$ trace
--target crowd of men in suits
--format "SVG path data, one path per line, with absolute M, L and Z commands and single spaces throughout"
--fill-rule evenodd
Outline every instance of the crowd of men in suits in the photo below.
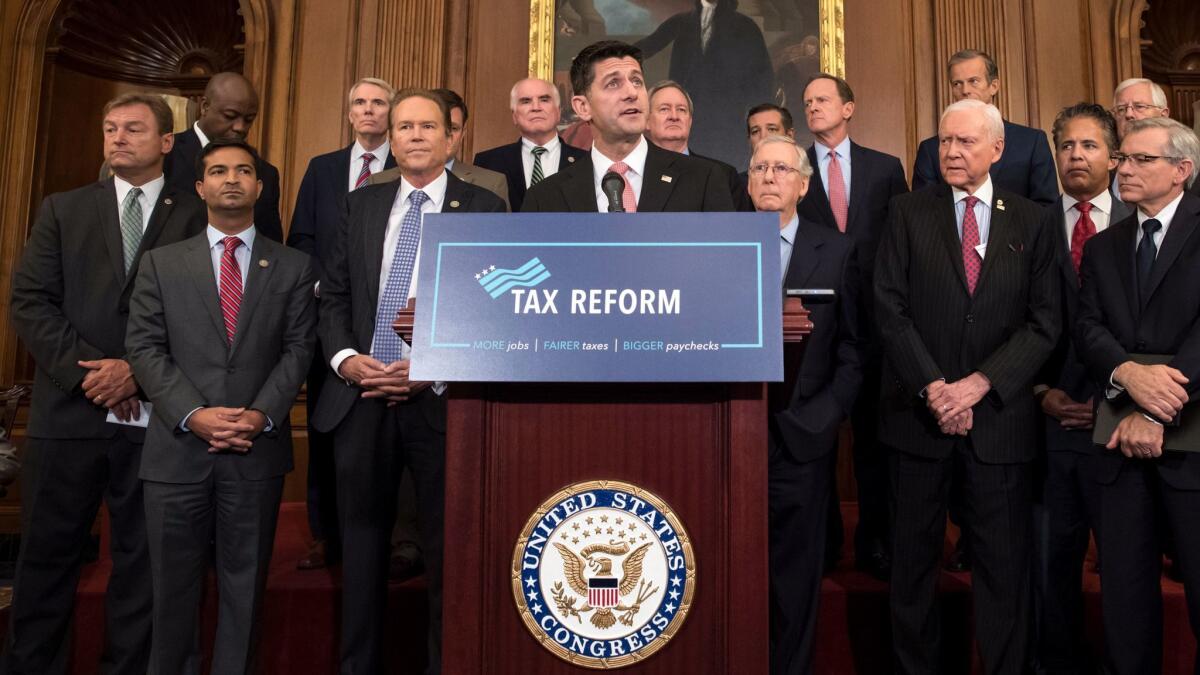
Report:
M 440 671 L 446 384 L 410 381 L 409 346 L 390 329 L 395 314 L 414 296 L 423 215 L 441 212 L 595 212 L 609 209 L 602 176 L 619 173 L 627 212 L 760 210 L 779 214 L 782 287 L 834 288 L 834 301 L 811 307 L 814 330 L 791 387 L 772 386 L 767 427 L 772 673 L 811 673 L 821 579 L 843 546 L 834 474 L 840 427 L 849 419 L 861 512 L 854 540 L 855 566 L 890 583 L 892 641 L 899 673 L 939 673 L 941 631 L 936 588 L 948 515 L 962 530 L 953 566 L 973 570 L 975 632 L 985 673 L 1095 673 L 1083 640 L 1081 574 L 1091 535 L 1103 564 L 1104 664 L 1113 674 L 1160 672 L 1162 653 L 1161 554 L 1169 547 L 1184 583 L 1190 615 L 1200 617 L 1200 540 L 1188 518 L 1200 508 L 1200 469 L 1183 442 L 1200 362 L 1200 197 L 1194 194 L 1200 146 L 1193 131 L 1170 119 L 1162 89 L 1141 78 L 1118 85 L 1111 111 L 1089 102 L 1063 109 L 1052 135 L 1005 121 L 993 103 L 1001 84 L 992 57 L 972 49 L 953 55 L 946 68 L 955 99 L 918 151 L 910 193 L 900 160 L 851 140 L 855 95 L 845 79 L 820 73 L 803 90 L 804 121 L 817 141 L 798 148 L 791 111 L 765 100 L 745 114 L 746 170 L 688 152 L 692 122 L 706 114 L 680 82 L 646 83 L 638 47 L 605 40 L 582 49 L 571 65 L 572 109 L 592 129 L 592 147 L 577 149 L 558 138 L 561 98 L 552 83 L 528 78 L 513 85 L 510 104 L 518 141 L 459 159 L 468 105 L 450 90 L 401 89 L 375 77 L 358 80 L 347 95 L 353 144 L 312 159 L 300 186 L 285 247 L 279 213 L 279 173 L 243 140 L 258 111 L 258 97 L 244 77 L 227 72 L 211 78 L 193 128 L 173 135 L 170 109 L 155 95 L 124 93 L 103 109 L 104 155 L 113 177 L 44 200 L 13 279 L 12 321 L 37 366 L 26 453 L 22 544 L 2 665 L 6 673 L 63 673 L 68 665 L 71 611 L 88 533 L 102 499 L 111 518 L 113 568 L 106 603 L 106 673 L 200 673 L 197 615 L 206 568 L 217 568 L 219 607 L 212 673 L 254 672 L 263 593 L 284 476 L 292 467 L 290 407 L 307 379 L 309 414 L 309 520 L 315 544 L 300 568 L 342 563 L 340 673 L 382 673 L 388 575 L 428 573 L 430 673 Z

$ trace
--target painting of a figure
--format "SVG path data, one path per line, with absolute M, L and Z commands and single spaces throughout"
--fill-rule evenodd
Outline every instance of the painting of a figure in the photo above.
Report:
M 807 78 L 820 70 L 819 0 L 556 0 L 554 75 L 565 99 L 571 94 L 567 75 L 572 57 L 585 45 L 600 39 L 620 39 L 637 45 L 643 52 L 648 85 L 664 79 L 675 80 L 687 90 L 694 103 L 694 120 L 688 149 L 744 168 L 749 158 L 744 118 L 747 108 L 766 101 L 788 106 L 797 120 L 802 119 L 801 91 Z M 574 130 L 586 142 L 587 129 L 573 129 L 563 134 L 570 140 Z

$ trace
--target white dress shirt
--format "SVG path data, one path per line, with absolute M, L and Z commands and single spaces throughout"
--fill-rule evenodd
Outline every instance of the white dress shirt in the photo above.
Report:
M 632 187 L 637 203 L 641 204 L 641 194 L 648 151 L 648 143 L 644 137 L 639 137 L 639 142 L 631 152 L 623 160 L 630 170 L 625 174 L 625 178 Z M 593 145 L 591 152 L 591 157 L 593 165 L 593 176 L 595 192 L 599 213 L 607 213 L 609 204 L 608 199 L 601 185 L 602 178 L 611 168 L 616 161 L 609 158 L 602 153 Z
M 553 138 L 542 146 L 547 152 L 541 156 L 541 165 L 543 178 L 547 178 L 557 173 L 561 156 L 561 142 L 557 134 Z M 521 137 L 521 156 L 526 189 L 530 186 L 534 162 L 532 149 L 538 146 L 527 138 Z
M 851 182 L 851 159 L 850 154 L 851 144 L 848 136 L 834 148 L 830 149 L 817 140 L 814 144 L 821 180 L 827 195 L 830 193 L 828 171 L 831 153 L 836 153 L 838 157 L 838 162 L 842 172 L 847 203 L 849 204 L 851 196 L 850 188 Z
M 980 250 L 980 257 L 985 258 L 989 235 L 993 192 L 993 185 L 989 174 L 984 183 L 972 194 L 979 200 L 974 207 L 974 211 L 979 232 Z M 952 190 L 958 233 L 961 241 L 963 233 L 963 221 L 965 216 L 966 198 L 970 195 L 966 192 L 953 187 Z
M 210 141 L 206 135 L 201 129 L 198 124 L 198 122 L 193 124 L 193 129 L 199 140 L 202 148 L 207 146 Z
M 1090 200 L 1092 208 L 1089 214 L 1097 234 L 1108 228 L 1111 219 L 1113 198 L 1109 191 L 1105 190 Z M 1063 192 L 1062 197 L 1065 226 L 1065 232 L 1068 251 L 1070 250 L 1075 225 L 1078 221 L 1081 213 L 1075 206 L 1080 201 Z
M 1161 228 L 1153 234 L 1153 239 L 1156 249 L 1156 254 L 1161 251 L 1162 243 L 1164 239 L 1183 196 L 1182 191 L 1177 197 L 1165 206 L 1156 214 L 1152 216 L 1144 213 L 1139 205 L 1137 212 L 1138 227 L 1135 237 L 1135 249 L 1140 244 L 1144 234 L 1141 226 L 1146 220 L 1154 219 L 1161 223 Z
M 351 149 L 348 185 L 350 191 L 354 190 L 362 168 L 362 156 L 368 152 L 372 154 L 374 158 L 370 163 L 369 168 L 371 174 L 377 173 L 383 169 L 390 149 L 386 140 L 376 148 L 368 150 L 362 146 L 360 141 L 356 141 Z
M 142 192 L 138 199 L 142 212 L 142 232 L 144 233 L 151 218 L 153 209 L 157 203 L 158 199 L 165 184 L 165 177 L 162 175 L 138 187 Z M 122 212 L 125 199 L 130 191 L 134 186 L 118 176 L 114 175 L 114 186 L 116 194 L 118 209 L 118 223 L 120 223 L 123 216 Z

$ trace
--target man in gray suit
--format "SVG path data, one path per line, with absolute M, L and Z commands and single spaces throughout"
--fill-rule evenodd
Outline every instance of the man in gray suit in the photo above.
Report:
M 197 616 L 211 543 L 215 538 L 219 607 L 212 669 L 213 673 L 247 673 L 255 670 L 256 621 L 270 558 L 284 476 L 293 466 L 288 414 L 307 372 L 314 347 L 316 314 L 312 290 L 315 279 L 307 254 L 285 248 L 255 231 L 253 209 L 262 187 L 256 173 L 257 153 L 242 141 L 213 140 L 197 156 L 197 190 L 208 207 L 209 225 L 204 233 L 144 257 L 133 294 L 126 343 L 132 368 L 154 407 L 141 464 L 154 596 L 150 674 L 167 675 L 200 673 L 200 658 Z

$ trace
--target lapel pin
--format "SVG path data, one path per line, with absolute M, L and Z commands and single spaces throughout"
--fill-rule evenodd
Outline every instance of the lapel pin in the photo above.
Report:
M 1002 199 L 997 199 L 996 204 L 996 208 L 1000 211 L 1004 211 L 1005 207 L 1004 203 Z
M 171 205 L 173 204 L 173 200 L 169 197 L 164 199 L 164 204 L 167 205 Z
M 269 266 L 269 262 L 265 259 L 261 259 L 258 261 L 258 265 L 262 268 L 266 268 Z
M 575 157 L 567 157 L 568 163 L 574 163 L 575 161 Z
M 460 202 L 456 200 L 452 200 L 449 204 L 451 208 L 457 208 L 460 206 Z
M 669 183 L 671 183 L 673 179 L 671 176 L 665 175 L 663 175 L 659 178 L 661 178 L 662 182 Z

